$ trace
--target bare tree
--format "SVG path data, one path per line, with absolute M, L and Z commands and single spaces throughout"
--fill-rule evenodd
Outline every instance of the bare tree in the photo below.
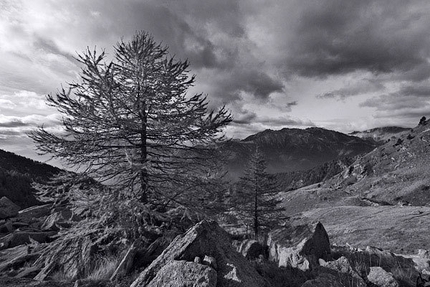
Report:
M 201 94 L 190 96 L 186 92 L 194 83 L 196 77 L 188 75 L 189 63 L 169 56 L 167 48 L 156 43 L 149 34 L 142 32 L 135 35 L 130 42 L 121 41 L 115 47 L 114 61 L 105 63 L 105 53 L 98 54 L 89 50 L 78 58 L 83 67 L 81 74 L 81 82 L 72 84 L 67 90 L 63 89 L 58 93 L 47 97 L 48 104 L 56 108 L 63 116 L 64 133 L 55 134 L 42 127 L 29 134 L 42 154 L 50 154 L 65 161 L 69 165 L 83 171 L 91 177 L 118 188 L 127 198 L 139 199 L 143 204 L 157 205 L 168 202 L 180 202 L 183 195 L 188 191 L 198 186 L 210 175 L 217 156 L 216 144 L 223 139 L 221 131 L 231 120 L 231 114 L 223 107 L 216 111 L 209 111 L 207 98 Z
M 279 220 L 279 216 L 284 209 L 278 206 L 281 201 L 276 198 L 276 194 L 280 191 L 278 183 L 275 175 L 266 172 L 267 163 L 265 162 L 263 153 L 257 148 L 256 152 L 251 157 L 245 170 L 243 175 L 237 185 L 237 190 L 233 200 L 235 207 L 239 217 L 252 227 L 255 239 L 258 239 L 260 232 L 263 228 L 269 228 L 274 226 Z

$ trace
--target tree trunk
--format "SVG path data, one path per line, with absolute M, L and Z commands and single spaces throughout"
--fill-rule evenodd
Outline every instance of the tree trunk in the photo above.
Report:
M 141 167 L 140 173 L 141 195 L 141 202 L 145 204 L 149 202 L 148 187 L 148 174 L 146 166 L 147 156 L 147 120 L 146 103 L 145 99 L 142 104 L 141 111 L 142 126 L 141 127 L 141 147 L 140 145 L 141 153 L 140 161 Z
M 258 230 L 259 226 L 258 219 L 258 189 L 259 188 L 255 187 L 254 202 L 254 237 L 255 240 L 258 240 Z

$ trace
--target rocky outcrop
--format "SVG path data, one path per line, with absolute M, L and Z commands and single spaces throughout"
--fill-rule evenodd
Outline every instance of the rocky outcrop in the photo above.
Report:
M 41 232 L 21 231 L 16 231 L 12 233 L 5 236 L 0 239 L 0 249 L 10 248 L 13 247 L 31 242 L 31 240 L 38 241 L 36 242 L 42 243 L 50 241 L 50 236 L 54 236 L 55 232 Z
M 305 271 L 317 266 L 318 266 L 318 258 L 326 259 L 330 253 L 330 244 L 328 235 L 322 224 L 319 222 L 315 225 L 301 225 L 297 226 L 287 225 L 280 229 L 275 230 L 269 233 L 268 237 L 269 259 L 278 263 L 279 268 L 289 266 Z
M 379 287 L 397 287 L 401 286 L 399 284 L 393 276 L 392 274 L 384 270 L 383 268 L 379 267 L 370 267 L 370 272 L 367 277 L 369 281 L 378 286 Z
M 0 219 L 4 219 L 16 216 L 18 213 L 20 209 L 20 207 L 18 206 L 6 197 L 2 196 L 4 197 L 0 198 Z
M 331 270 L 334 271 L 344 277 L 343 280 L 346 281 L 350 282 L 354 282 L 354 286 L 359 287 L 366 287 L 367 285 L 363 279 L 358 273 L 351 265 L 349 261 L 346 257 L 342 256 L 336 260 L 327 262 L 323 259 L 319 259 L 319 264 L 323 267 Z
M 213 269 L 211 267 L 193 262 L 180 260 L 178 261 L 172 261 L 167 264 L 160 269 L 155 277 L 151 281 L 146 287 L 174 287 L 178 286 L 207 287 L 216 287 L 217 283 L 217 272 Z
M 265 249 L 262 244 L 255 240 L 246 239 L 240 243 L 237 249 L 246 259 L 250 260 L 258 258 L 265 255 Z
M 252 265 L 241 254 L 234 250 L 228 234 L 214 221 L 202 221 L 189 230 L 183 235 L 176 237 L 160 256 L 155 259 L 138 277 L 130 287 L 157 286 L 162 285 L 151 285 L 156 283 L 161 274 L 166 271 L 163 267 L 168 266 L 171 273 L 175 272 L 178 274 L 185 269 L 192 273 L 192 270 L 205 270 L 209 279 L 213 273 L 210 268 L 216 273 L 217 286 L 230 287 L 230 286 L 241 287 L 254 287 L 265 286 L 265 282 Z M 203 262 L 206 255 L 215 258 L 217 269 L 195 262 L 198 256 Z M 192 274 L 182 274 L 185 280 L 191 280 L 188 278 L 197 278 Z M 181 268 L 182 271 L 171 269 L 175 267 Z M 185 261 L 190 263 L 179 263 L 174 261 Z M 186 285 L 175 285 L 178 286 L 194 286 L 182 283 Z M 213 282 L 212 280 L 207 282 Z

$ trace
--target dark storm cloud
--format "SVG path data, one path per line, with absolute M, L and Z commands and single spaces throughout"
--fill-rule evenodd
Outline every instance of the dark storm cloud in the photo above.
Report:
M 345 86 L 339 89 L 338 89 L 318 95 L 317 94 L 317 98 L 324 99 L 334 98 L 343 100 L 344 99 L 351 96 L 355 96 L 368 93 L 373 92 L 384 90 L 385 87 L 383 83 L 376 80 L 370 79 L 365 79 L 367 80 L 362 80 Z
M 272 118 L 268 117 L 263 117 L 259 119 L 259 122 L 269 126 L 279 127 L 292 126 L 298 126 L 302 127 L 309 126 L 314 126 L 316 125 L 312 122 L 299 119 L 295 119 L 290 117 L 284 116 L 281 116 Z
M 232 123 L 236 125 L 243 125 L 250 124 L 256 121 L 257 115 L 255 112 L 252 112 L 247 110 L 243 110 L 241 111 L 236 113 L 233 119 Z
M 313 2 L 309 5 L 304 4 L 299 10 L 299 20 L 294 29 L 293 34 L 288 45 L 287 69 L 291 72 L 310 77 L 323 77 L 347 73 L 359 70 L 373 72 L 374 74 L 411 71 L 422 66 L 428 67 L 429 47 L 429 29 L 430 20 L 427 14 L 430 2 L 422 1 L 390 1 L 386 0 L 376 1 L 359 1 L 328 0 L 324 1 Z
M 9 128 L 24 127 L 30 125 L 27 123 L 25 123 L 18 119 L 14 120 L 12 120 L 4 122 L 0 122 L 0 128 Z

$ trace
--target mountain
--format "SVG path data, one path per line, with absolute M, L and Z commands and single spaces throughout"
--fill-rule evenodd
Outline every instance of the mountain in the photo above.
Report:
M 60 169 L 43 163 L 37 162 L 27 158 L 0 149 L 0 198 L 4 196 L 8 197 L 9 199 L 22 208 L 28 207 L 32 205 L 39 204 L 34 195 L 35 190 L 31 186 L 33 182 L 41 183 L 45 182 L 53 175 L 61 171 Z
M 402 134 L 410 130 L 410 128 L 401 127 L 395 126 L 388 126 L 386 127 L 380 127 L 367 130 L 363 131 L 356 131 L 349 133 L 349 135 L 358 137 L 363 138 L 376 140 L 374 141 L 384 143 L 388 140 L 394 137 L 398 137 Z
M 429 237 L 430 207 L 430 121 L 420 121 L 419 125 L 412 129 L 400 133 L 398 137 L 390 138 L 383 144 L 366 154 L 359 155 L 350 165 L 345 165 L 341 172 L 333 177 L 324 179 L 321 183 L 278 194 L 282 200 L 282 206 L 293 221 L 317 220 L 322 222 L 326 228 L 327 232 L 333 235 L 333 243 L 347 243 L 359 247 L 374 246 L 400 253 L 416 253 L 418 249 L 430 249 Z
M 271 173 L 281 173 L 311 169 L 324 163 L 335 160 L 347 157 L 353 157 L 357 155 L 369 152 L 378 145 L 375 141 L 368 139 L 363 139 L 338 132 L 321 128 L 312 127 L 305 129 L 290 129 L 286 128 L 279 130 L 266 130 L 250 136 L 242 140 L 233 140 L 224 144 L 222 148 L 228 156 L 228 168 L 233 177 L 240 175 L 250 156 L 255 150 L 257 146 L 265 156 L 268 166 L 267 170 Z

